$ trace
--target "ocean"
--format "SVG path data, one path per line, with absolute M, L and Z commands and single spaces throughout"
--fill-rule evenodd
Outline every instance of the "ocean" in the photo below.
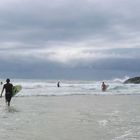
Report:
M 140 94 L 140 84 L 123 84 L 124 80 L 125 79 L 119 79 L 109 80 L 111 81 L 104 80 L 105 82 L 105 84 L 109 85 L 109 86 L 106 92 L 102 92 L 101 89 L 101 87 L 102 81 L 68 81 L 64 80 L 60 81 L 60 88 L 57 87 L 57 84 L 58 80 L 31 80 L 27 79 L 29 80 L 13 80 L 13 81 L 15 85 L 18 84 L 22 85 L 23 89 L 17 96 L 51 96 L 74 95 L 114 95 L 121 95 L 119 94 L 125 95 L 129 95 Z
M 101 88 L 102 81 L 75 81 L 61 80 L 59 89 L 57 85 L 58 80 L 44 80 L 22 79 L 11 79 L 12 85 L 22 85 L 22 91 L 12 98 L 11 105 L 10 107 L 6 106 L 5 102 L 4 97 L 0 99 L 0 139 L 9 140 L 140 140 L 140 109 L 139 111 L 140 104 L 140 84 L 123 84 L 124 79 L 104 80 L 105 84 L 109 85 L 108 90 L 102 93 Z

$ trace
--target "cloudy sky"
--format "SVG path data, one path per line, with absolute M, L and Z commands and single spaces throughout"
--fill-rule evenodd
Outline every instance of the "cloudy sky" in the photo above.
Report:
M 117 77 L 121 78 L 125 76 L 139 76 L 140 72 L 140 0 L 131 1 L 133 0 L 1 0 L 0 5 L 0 76 L 3 78 L 7 77 L 16 78 L 35 78 L 58 79 L 74 79 L 93 80 L 112 79 Z

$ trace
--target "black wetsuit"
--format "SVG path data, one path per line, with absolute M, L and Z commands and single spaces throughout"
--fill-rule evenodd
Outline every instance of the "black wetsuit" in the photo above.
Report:
M 5 85 L 4 83 L 5 94 L 5 98 L 7 102 L 10 102 L 11 100 L 12 95 L 12 91 L 13 85 L 10 83 L 6 83 Z

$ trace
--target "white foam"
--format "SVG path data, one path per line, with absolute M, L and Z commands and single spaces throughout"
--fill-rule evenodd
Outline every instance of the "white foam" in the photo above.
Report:
M 61 81 L 60 84 L 61 87 L 59 89 L 57 86 L 57 81 L 59 80 L 50 80 L 52 81 L 46 80 L 24 80 L 20 79 L 22 80 L 14 80 L 13 84 L 18 84 L 22 85 L 22 91 L 16 96 L 45 96 L 56 95 L 54 96 L 63 95 L 90 95 L 88 94 L 95 95 L 123 95 L 140 94 L 140 85 L 138 84 L 125 84 L 118 82 L 111 81 L 105 83 L 109 85 L 109 86 L 108 90 L 106 92 L 102 92 L 101 87 L 101 81 Z
M 107 125 L 108 121 L 106 120 L 101 120 L 97 122 L 100 124 L 98 125 L 105 127 Z
M 128 136 L 132 135 L 131 130 L 127 130 L 129 131 L 125 131 L 123 135 L 119 136 L 112 140 L 117 140 L 122 139 Z

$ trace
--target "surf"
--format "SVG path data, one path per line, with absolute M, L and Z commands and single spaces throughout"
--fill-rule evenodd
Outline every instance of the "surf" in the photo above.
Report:
M 20 85 L 22 86 L 22 90 L 14 96 L 23 96 L 21 97 L 28 96 L 52 96 L 75 95 L 115 95 L 125 95 L 129 94 L 131 95 L 140 94 L 140 85 L 138 84 L 123 84 L 123 80 L 119 81 L 114 79 L 109 81 L 105 80 L 107 81 L 104 80 L 107 85 L 109 85 L 108 89 L 105 92 L 105 93 L 102 92 L 101 87 L 102 81 L 80 81 L 72 80 L 74 81 L 65 80 L 61 81 L 61 87 L 59 88 L 58 89 L 57 84 L 58 80 L 38 80 L 32 79 L 28 80 L 21 80 L 23 79 L 17 80 L 15 79 L 13 82 L 14 85 Z

